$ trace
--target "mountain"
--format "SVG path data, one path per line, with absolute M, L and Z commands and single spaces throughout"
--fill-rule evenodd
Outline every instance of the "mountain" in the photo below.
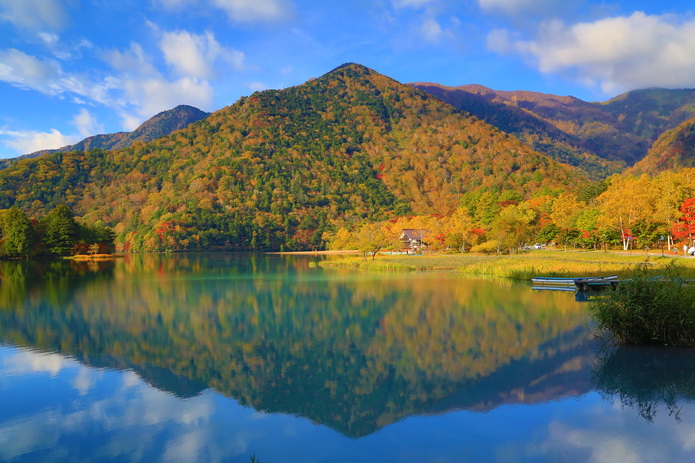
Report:
M 667 131 L 662 134 L 653 145 L 646 156 L 633 167 L 628 173 L 636 175 L 647 173 L 646 174 L 654 175 L 664 171 L 677 169 L 684 167 L 695 167 L 695 118 L 682 123 L 677 127 Z
M 172 109 L 159 113 L 143 123 L 135 131 L 93 136 L 81 141 L 74 145 L 63 148 L 59 151 L 87 150 L 98 148 L 109 150 L 125 148 L 137 142 L 148 142 L 162 137 L 186 127 L 191 123 L 207 118 L 210 114 L 191 106 L 180 105 Z
M 621 127 L 633 134 L 648 140 L 655 141 L 658 136 L 666 130 L 674 128 L 683 122 L 695 117 L 695 89 L 673 89 L 651 88 L 628 92 L 618 96 L 604 103 L 594 103 L 595 106 L 600 107 L 615 118 L 620 121 Z
M 114 227 L 125 250 L 228 249 L 309 249 L 322 246 L 322 232 L 335 226 L 408 214 L 449 213 L 458 205 L 463 194 L 482 189 L 494 192 L 511 189 L 526 198 L 558 189 L 577 189 L 588 182 L 577 170 L 532 150 L 515 138 L 428 95 L 358 64 L 346 64 L 316 79 L 292 88 L 254 93 L 196 123 L 157 140 L 117 150 L 60 153 L 16 163 L 0 172 L 0 207 L 18 206 L 36 215 L 64 201 L 88 222 L 100 221 Z
M 448 87 L 432 83 L 413 83 L 412 86 L 427 92 L 459 109 L 463 110 L 518 138 L 532 149 L 544 153 L 557 160 L 578 167 L 590 177 L 597 180 L 624 170 L 624 163 L 603 158 L 590 152 L 582 146 L 582 140 L 577 135 L 564 131 L 542 116 L 534 112 L 530 107 L 536 108 L 541 113 L 543 108 L 562 107 L 567 114 L 581 101 L 571 97 L 558 97 L 530 92 L 498 92 L 479 85 L 469 85 L 458 87 Z
M 102 134 L 89 137 L 75 144 L 52 150 L 44 150 L 10 159 L 0 160 L 0 168 L 4 168 L 20 159 L 38 157 L 57 152 L 64 152 L 78 150 L 82 151 L 97 148 L 108 150 L 118 149 L 127 147 L 136 142 L 148 142 L 160 138 L 200 120 L 210 115 L 192 106 L 180 105 L 172 109 L 162 112 L 147 120 L 132 132 L 121 132 L 109 134 Z
M 647 89 L 628 92 L 606 102 L 586 102 L 570 96 L 560 96 L 524 91 L 497 91 L 478 85 L 466 85 L 458 87 L 449 87 L 428 83 L 410 84 L 427 92 L 460 109 L 464 110 L 518 137 L 534 149 L 584 169 L 592 175 L 606 175 L 620 170 L 622 166 L 634 164 L 646 156 L 653 142 L 664 132 L 695 116 L 695 89 Z

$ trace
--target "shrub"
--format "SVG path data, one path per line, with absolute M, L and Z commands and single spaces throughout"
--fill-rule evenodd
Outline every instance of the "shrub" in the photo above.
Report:
M 640 266 L 629 274 L 626 279 L 621 279 L 617 289 L 609 292 L 593 301 L 590 310 L 600 330 L 610 332 L 620 344 L 662 344 L 672 346 L 684 346 L 695 347 L 695 282 L 682 278 L 682 270 L 670 264 L 665 269 L 663 277 L 651 277 L 646 266 Z
M 478 253 L 488 254 L 499 253 L 500 251 L 500 245 L 498 240 L 490 240 L 475 246 L 471 247 L 471 252 Z

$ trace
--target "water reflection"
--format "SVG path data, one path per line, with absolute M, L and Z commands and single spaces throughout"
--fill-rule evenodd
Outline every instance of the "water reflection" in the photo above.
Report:
M 599 361 L 593 375 L 596 388 L 608 398 L 617 398 L 623 406 L 635 409 L 642 417 L 651 423 L 660 410 L 680 421 L 682 414 L 682 403 L 695 400 L 695 351 L 691 349 L 657 347 L 653 346 L 641 347 L 624 347 L 610 348 L 599 356 Z
M 310 268 L 308 260 L 257 256 L 138 256 L 108 264 L 107 268 L 45 268 L 41 278 L 11 269 L 15 263 L 2 263 L 3 274 L 17 275 L 3 280 L 3 290 L 15 294 L 8 308 L 0 312 L 0 338 L 5 343 L 64 353 L 88 365 L 133 370 L 150 384 L 183 398 L 194 396 L 208 387 L 261 411 L 289 413 L 307 417 L 353 437 L 367 435 L 406 416 L 461 408 L 485 410 L 510 402 L 524 403 L 547 400 L 588 390 L 585 371 L 590 365 L 588 352 L 576 348 L 585 342 L 584 310 L 559 295 L 539 295 L 505 281 L 477 281 L 439 275 L 378 275 L 323 271 Z
M 680 423 L 664 414 L 657 414 L 651 424 L 644 419 L 635 420 L 634 409 L 616 407 L 601 400 L 597 394 L 585 394 L 578 400 L 543 402 L 530 407 L 499 407 L 483 413 L 450 413 L 444 415 L 413 417 L 394 424 L 364 439 L 347 439 L 305 420 L 286 415 L 266 415 L 226 400 L 209 390 L 185 400 L 148 386 L 134 373 L 91 369 L 58 354 L 44 354 L 9 348 L 0 349 L 0 387 L 3 399 L 0 406 L 0 461 L 170 461 L 249 462 L 249 455 L 256 454 L 264 461 L 343 462 L 375 462 L 388 461 L 411 462 L 431 461 L 456 462 L 464 455 L 471 461 L 522 462 L 631 462 L 692 461 L 695 423 L 686 419 L 695 415 L 695 407 L 689 403 L 682 404 L 684 421 Z M 88 376 L 91 385 L 85 392 L 77 379 Z M 28 394 L 32 399 L 17 403 Z M 13 371 L 7 365 L 17 365 Z
M 8 348 L 0 358 L 5 378 L 12 381 L 0 381 L 4 398 L 16 399 L 11 403 L 4 402 L 0 407 L 0 461 L 178 461 L 183 462 L 228 460 L 236 456 L 242 461 L 248 461 L 249 448 L 243 438 L 245 429 L 258 431 L 259 425 L 254 425 L 254 412 L 237 407 L 232 414 L 223 417 L 224 428 L 216 427 L 217 399 L 213 393 L 204 393 L 189 400 L 184 400 L 150 387 L 133 373 L 87 369 L 75 361 L 56 354 L 40 354 Z M 39 384 L 47 388 L 39 393 L 36 389 Z M 50 395 L 53 407 L 43 399 Z M 8 364 L 21 367 L 8 370 Z M 28 372 L 26 364 L 34 366 Z M 228 433 L 237 433 L 230 439 Z
M 441 461 L 457 461 L 452 455 L 468 454 L 473 461 L 607 461 L 630 461 L 629 446 L 646 447 L 654 439 L 642 426 L 658 426 L 652 436 L 672 437 L 670 455 L 678 459 L 695 447 L 683 434 L 692 430 L 693 360 L 690 352 L 650 353 L 621 349 L 596 357 L 588 333 L 585 308 L 565 293 L 533 293 L 528 286 L 501 280 L 482 281 L 435 274 L 376 274 L 346 271 L 324 271 L 310 266 L 312 259 L 227 255 L 137 256 L 100 264 L 0 262 L 0 361 L 0 396 L 10 399 L 0 401 L 0 460 L 46 461 L 74 454 L 74 460 L 193 461 L 245 461 L 260 449 L 261 461 L 287 461 L 286 454 L 304 456 L 311 447 L 311 461 L 393 461 L 422 461 L 439 454 Z M 614 398 L 629 406 L 619 412 L 608 402 Z M 652 422 L 635 423 L 633 407 Z M 282 442 L 274 460 L 267 444 Z M 679 424 L 657 408 L 684 418 Z M 407 458 L 396 451 L 405 445 L 409 450 Z M 447 413 L 459 410 L 485 413 Z

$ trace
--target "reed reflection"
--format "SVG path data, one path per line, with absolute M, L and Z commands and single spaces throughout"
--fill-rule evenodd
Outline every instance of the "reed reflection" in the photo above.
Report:
M 695 353 L 692 349 L 670 348 L 657 346 L 641 347 L 611 347 L 599 356 L 599 360 L 593 374 L 593 378 L 596 389 L 609 399 L 617 398 L 623 406 L 635 409 L 639 415 L 651 423 L 658 413 L 666 413 L 680 422 L 683 403 L 695 402 Z

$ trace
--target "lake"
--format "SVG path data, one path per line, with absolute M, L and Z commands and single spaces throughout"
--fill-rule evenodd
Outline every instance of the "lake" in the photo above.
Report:
M 611 348 L 594 335 L 586 302 L 576 301 L 574 293 L 533 291 L 530 283 L 496 279 L 476 279 L 437 273 L 381 273 L 316 267 L 321 257 L 218 254 L 193 255 L 137 255 L 106 262 L 0 262 L 0 461 L 21 462 L 156 462 L 291 462 L 690 462 L 695 456 L 695 356 L 692 351 L 657 348 Z

